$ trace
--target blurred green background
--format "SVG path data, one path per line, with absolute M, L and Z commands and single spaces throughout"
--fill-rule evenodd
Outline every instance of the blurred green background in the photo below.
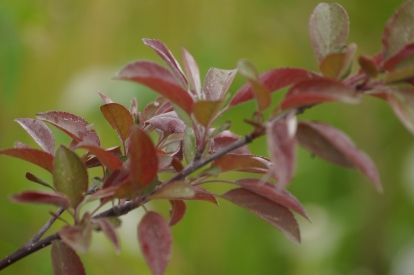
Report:
M 308 19 L 318 0 L 174 0 L 85 0 L 81 1 L 67 0 L 1 0 L 0 5 L 0 148 L 9 148 L 17 140 L 34 145 L 30 138 L 13 119 L 25 117 L 35 117 L 36 113 L 56 109 L 78 114 L 95 125 L 104 147 L 117 146 L 117 136 L 99 114 L 101 100 L 95 91 L 100 90 L 117 102 L 128 104 L 133 96 L 137 97 L 141 108 L 156 96 L 154 92 L 134 84 L 111 80 L 114 73 L 127 62 L 137 59 L 161 60 L 142 43 L 140 38 L 158 38 L 165 42 L 179 60 L 181 46 L 185 46 L 198 61 L 203 76 L 211 66 L 231 70 L 241 58 L 249 59 L 261 72 L 278 67 L 293 66 L 316 70 L 317 66 L 307 32 Z M 279 232 L 239 207 L 220 200 L 220 207 L 204 202 L 189 202 L 185 219 L 173 228 L 174 252 L 166 274 L 204 274 L 375 275 L 379 274 L 414 275 L 414 172 L 414 139 L 403 127 L 386 104 L 376 99 L 364 98 L 361 104 L 354 106 L 333 103 L 315 108 L 303 115 L 303 119 L 317 119 L 331 123 L 344 131 L 371 156 L 379 168 L 385 192 L 379 195 L 363 175 L 355 171 L 339 168 L 316 158 L 299 149 L 296 175 L 289 189 L 304 205 L 314 223 L 298 217 L 302 231 L 302 245 L 295 244 L 285 239 Z M 28 241 L 49 217 L 48 211 L 55 209 L 46 206 L 14 204 L 8 199 L 10 195 L 28 189 L 43 190 L 23 177 L 28 170 L 50 182 L 50 176 L 33 165 L 11 158 L 0 156 L 0 258 L 4 257 Z M 117 255 L 102 235 L 96 233 L 90 252 L 81 256 L 88 274 L 150 274 L 139 252 L 136 237 L 136 224 L 143 212 L 135 211 L 123 218 L 124 226 L 119 232 L 122 242 L 121 255 Z M 351 23 L 349 42 L 358 43 L 358 54 L 374 54 L 381 49 L 381 33 L 385 23 L 402 1 L 343 0 L 339 3 L 348 11 Z M 1 274 L 51 274 L 50 247 L 26 258 L 4 270 Z M 255 105 L 249 103 L 236 108 L 225 117 L 233 120 L 235 133 L 244 134 L 251 129 L 240 121 L 249 117 Z M 262 139 L 250 146 L 254 153 L 266 154 Z M 245 81 L 238 75 L 229 92 L 235 92 Z M 58 142 L 67 144 L 69 139 L 53 129 Z M 166 214 L 170 205 L 161 203 L 156 206 Z M 59 222 L 50 232 L 54 232 L 63 224 Z

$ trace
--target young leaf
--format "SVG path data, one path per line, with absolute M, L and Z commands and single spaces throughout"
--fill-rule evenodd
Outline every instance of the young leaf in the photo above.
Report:
M 183 88 L 187 89 L 188 87 L 188 83 L 186 78 L 179 64 L 167 47 L 163 42 L 157 39 L 149 39 L 143 38 L 145 39 L 142 39 L 145 45 L 149 46 L 151 48 L 159 55 L 172 71 L 175 76 L 175 77 L 179 82 Z
M 171 204 L 172 208 L 170 211 L 170 217 L 169 226 L 172 226 L 178 223 L 183 217 L 185 213 L 186 209 L 186 205 L 184 201 L 180 200 L 169 200 L 170 204 Z
M 52 242 L 51 255 L 52 261 L 53 275 L 86 275 L 83 265 L 79 257 L 76 252 L 60 240 L 54 240 Z
M 342 166 L 352 168 L 354 167 L 361 171 L 374 185 L 378 191 L 382 191 L 379 175 L 377 169 L 371 159 L 363 152 L 356 147 L 349 137 L 337 129 L 327 124 L 319 122 L 299 122 L 296 136 L 299 143 L 306 149 L 318 156 L 326 160 Z
M 239 73 L 245 77 L 249 82 L 253 90 L 255 97 L 257 101 L 259 111 L 264 111 L 270 106 L 271 100 L 270 92 L 260 79 L 257 72 L 255 67 L 251 63 L 246 60 L 242 60 L 238 62 L 238 69 Z
M 212 147 L 212 151 L 215 152 L 219 151 L 224 148 L 225 148 L 234 142 L 235 142 L 241 138 L 237 135 L 231 132 L 231 131 L 226 130 L 216 135 L 213 139 Z M 239 148 L 232 151 L 231 150 L 231 154 L 233 154 L 250 155 L 250 151 L 248 146 L 247 145 L 240 147 Z
M 179 117 L 175 111 L 165 113 L 154 116 L 145 122 L 150 124 L 159 129 L 162 131 L 170 133 L 183 133 L 185 129 L 186 125 L 184 123 Z
M 144 85 L 152 89 L 179 106 L 189 114 L 192 114 L 193 98 L 184 89 L 180 87 L 173 75 L 165 68 L 153 62 L 147 61 L 137 61 L 126 64 L 114 77 L 115 79 L 130 80 Z
M 129 158 L 130 178 L 137 186 L 141 190 L 145 188 L 154 179 L 157 174 L 158 168 L 158 160 L 154 146 L 151 140 L 145 132 L 137 126 L 133 125 L 131 133 L 130 140 L 129 153 L 128 151 Z
M 252 155 L 244 155 L 229 153 L 215 160 L 211 165 L 212 167 L 216 166 L 220 168 L 222 172 L 233 171 L 239 171 L 253 173 L 267 174 L 272 163 L 267 159 L 263 157 Z
M 301 215 L 309 221 L 310 219 L 303 207 L 297 199 L 291 194 L 286 190 L 281 188 L 274 184 L 255 178 L 245 178 L 247 179 L 242 179 L 235 182 L 234 183 L 248 190 L 266 198 L 277 203 L 294 211 Z
M 100 161 L 96 156 L 89 157 L 84 164 L 86 168 L 90 168 L 99 166 L 103 165 Z M 113 147 L 106 149 L 105 150 L 105 151 L 121 159 L 124 157 L 119 145 L 115 147 Z M 81 141 L 80 146 L 86 145 L 89 146 L 95 146 L 82 142 Z M 76 147 L 79 147 L 79 144 L 77 144 Z M 100 148 L 102 147 L 98 147 L 96 148 Z
M 197 186 L 193 186 L 193 190 L 194 190 L 195 194 L 194 196 L 190 198 L 186 198 L 185 200 L 199 200 L 204 201 L 211 202 L 217 205 L 219 205 L 217 200 L 215 196 L 210 192 L 207 190 Z
M 409 44 L 406 46 L 397 54 L 385 61 L 383 65 L 382 64 L 382 69 L 385 71 L 391 71 L 391 72 L 397 69 L 399 69 L 409 66 L 409 67 L 413 66 L 414 48 L 414 44 Z
M 66 209 L 70 207 L 70 201 L 65 197 L 61 195 L 57 194 L 41 192 L 33 191 L 27 191 L 17 195 L 13 195 L 11 198 L 14 202 L 26 203 L 47 204 L 55 205 L 63 208 Z
M 324 76 L 334 78 L 340 79 L 344 77 L 346 72 L 349 72 L 349 68 L 352 64 L 352 60 L 354 56 L 355 52 L 357 48 L 356 44 L 352 43 L 352 44 L 346 47 L 342 50 L 338 52 L 334 52 L 330 53 L 324 57 L 324 59 L 320 62 L 319 67 L 320 71 L 322 72 Z
M 325 3 L 320 3 L 314 10 L 310 18 L 309 25 L 309 29 L 312 45 L 317 58 L 320 62 L 329 54 L 336 51 L 339 48 L 345 45 L 348 36 L 349 28 L 349 19 L 347 14 L 343 7 L 335 3 L 331 4 Z
M 115 229 L 114 225 L 106 219 L 105 218 L 101 218 L 99 219 L 95 219 L 94 222 L 98 223 L 100 228 L 109 241 L 113 244 L 116 250 L 117 254 L 119 254 L 120 250 L 119 244 L 119 240 L 117 235 Z
M 104 117 L 108 122 L 112 128 L 116 130 L 123 143 L 129 136 L 131 127 L 134 123 L 133 117 L 127 108 L 120 104 L 116 103 L 107 103 L 109 104 L 101 105 L 100 109 Z
M 195 194 L 195 192 L 192 185 L 184 182 L 178 181 L 167 185 L 160 189 L 151 196 L 152 199 L 167 199 L 172 200 L 181 199 L 192 198 Z
M 224 104 L 224 100 L 215 101 L 207 100 L 200 100 L 194 103 L 194 115 L 198 122 L 202 125 L 206 127 L 209 127 L 214 120 Z
M 293 114 L 289 114 L 284 120 L 277 120 L 269 123 L 267 127 L 267 144 L 270 157 L 274 164 L 272 168 L 274 174 L 276 174 L 278 180 L 278 184 L 283 188 L 287 185 L 293 176 L 295 165 L 295 137 L 294 137 L 296 129 L 296 116 Z
M 184 66 L 185 71 L 188 77 L 190 82 L 196 93 L 196 95 L 200 96 L 201 94 L 201 85 L 199 69 L 197 64 L 195 60 L 191 54 L 184 48 L 182 48 L 182 55 Z
M 55 150 L 54 145 L 55 147 L 55 142 L 53 134 L 51 130 L 41 121 L 33 119 L 25 118 L 14 120 L 19 123 L 43 150 L 53 155 Z
M 53 171 L 53 155 L 44 151 L 38 150 L 39 149 L 27 148 L 8 148 L 10 149 L 6 149 L 0 150 L 0 155 L 6 155 L 24 160 L 34 164 L 50 172 L 51 174 Z
M 54 160 L 53 180 L 56 191 L 67 196 L 70 201 L 73 208 L 75 208 L 83 201 L 84 195 L 88 188 L 88 175 L 86 169 L 83 164 L 79 158 L 74 152 L 63 146 L 59 146 L 56 152 Z
M 405 88 L 399 87 L 400 88 L 394 87 L 392 92 L 388 94 L 387 99 L 394 112 L 406 128 L 413 134 L 414 134 L 414 87 Z
M 264 73 L 259 76 L 260 81 L 270 92 L 274 92 L 299 82 L 309 79 L 316 78 L 320 78 L 312 72 L 303 69 L 293 68 L 279 68 Z M 254 95 L 253 89 L 250 83 L 248 83 L 239 89 L 231 100 L 229 106 L 232 107 L 253 99 Z
M 185 129 L 183 139 L 183 144 L 184 156 L 187 162 L 187 163 L 191 163 L 193 160 L 196 154 L 196 140 L 194 135 L 194 131 L 191 127 L 187 126 Z
M 376 77 L 379 73 L 380 70 L 374 58 L 365 56 L 361 56 L 358 58 L 358 62 L 361 68 L 368 76 L 372 78 Z
M 102 93 L 98 91 L 99 96 L 101 97 L 104 102 L 104 104 L 106 104 L 113 103 L 112 99 L 109 98 L 109 97 Z
M 123 164 L 119 157 L 113 154 L 112 152 L 104 150 L 103 148 L 94 145 L 90 145 L 82 142 L 83 143 L 79 143 L 76 147 L 78 148 L 82 148 L 87 150 L 92 154 L 96 156 L 99 160 L 102 165 L 108 168 L 110 172 L 112 172 L 123 167 Z
M 203 92 L 205 96 L 206 100 L 221 100 L 227 91 L 233 80 L 237 72 L 237 69 L 233 70 L 226 70 L 214 68 L 210 68 L 205 78 Z
M 285 207 L 277 203 L 243 188 L 238 188 L 229 191 L 221 196 L 223 198 L 247 210 L 265 221 L 283 233 L 286 237 L 295 242 L 300 243 L 300 234 L 297 222 L 292 213 Z
M 385 79 L 385 84 L 391 84 L 406 81 L 413 80 L 414 78 L 414 66 L 410 66 L 412 67 L 407 67 L 400 69 L 397 70 L 388 74 L 387 75 Z
M 32 174 L 28 172 L 27 171 L 26 175 L 25 175 L 28 180 L 39 184 L 43 186 L 47 187 L 53 190 L 55 189 L 49 184 Z
M 385 61 L 399 53 L 405 46 L 411 42 L 414 37 L 414 27 L 412 23 L 414 20 L 414 0 L 409 0 L 400 6 L 393 16 L 387 23 L 382 36 L 383 50 L 383 57 Z
M 88 126 L 88 122 L 82 118 L 73 114 L 67 112 L 57 111 L 49 111 L 44 113 L 40 113 L 36 115 L 37 119 L 50 123 L 67 134 L 77 142 L 84 141 L 99 146 L 100 144 L 99 138 L 95 131 Z
M 356 91 L 336 79 L 322 78 L 320 79 L 315 79 L 305 80 L 291 87 L 283 100 L 278 107 L 279 110 L 286 110 L 292 108 L 309 106 L 325 102 L 336 101 L 352 104 L 359 103 L 360 99 Z
M 59 235 L 63 242 L 65 242 L 69 246 L 76 251 L 80 253 L 86 253 L 91 243 L 92 233 L 92 224 L 90 219 L 90 215 L 87 211 L 83 217 L 80 223 L 76 225 L 72 226 L 66 226 L 62 227 L 59 231 Z
M 168 224 L 161 215 L 153 211 L 149 211 L 144 216 L 138 226 L 138 240 L 143 256 L 154 275 L 163 275 L 167 266 L 171 256 L 172 240 L 171 232 Z

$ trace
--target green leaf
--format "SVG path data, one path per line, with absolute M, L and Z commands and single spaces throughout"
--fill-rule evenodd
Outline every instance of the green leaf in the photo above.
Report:
M 349 69 L 352 64 L 352 60 L 354 56 L 355 52 L 357 48 L 356 44 L 353 43 L 339 52 L 330 53 L 323 59 L 319 65 L 319 68 L 323 75 L 327 77 L 338 78 L 343 78 L 344 74 L 349 71 Z
M 184 132 L 183 142 L 184 144 L 184 156 L 187 162 L 187 163 L 191 163 L 193 161 L 196 154 L 196 141 L 194 133 L 194 130 L 190 127 L 187 126 Z
M 194 103 L 194 115 L 199 123 L 205 127 L 209 127 L 214 120 L 224 104 L 224 100 L 215 101 L 207 100 L 201 100 Z
M 55 154 L 54 163 L 53 180 L 55 189 L 60 193 L 66 195 L 70 201 L 73 208 L 75 208 L 83 201 L 84 195 L 88 188 L 88 175 L 86 169 L 81 161 L 77 155 L 73 152 L 64 146 L 59 146 Z
M 101 105 L 100 109 L 104 117 L 108 122 L 112 128 L 116 130 L 120 138 L 124 142 L 129 136 L 131 127 L 134 123 L 133 118 L 129 110 L 122 105 L 117 103 L 107 103 L 109 104 Z

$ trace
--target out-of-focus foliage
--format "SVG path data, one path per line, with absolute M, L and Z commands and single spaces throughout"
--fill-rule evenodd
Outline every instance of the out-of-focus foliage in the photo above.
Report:
M 134 84 L 110 80 L 114 73 L 127 61 L 135 59 L 161 60 L 140 42 L 142 37 L 159 38 L 167 44 L 176 56 L 180 56 L 180 46 L 185 46 L 199 62 L 201 75 L 205 75 L 209 67 L 234 69 L 241 58 L 249 59 L 260 72 L 277 67 L 294 66 L 316 70 L 317 64 L 308 34 L 308 22 L 310 14 L 319 1 L 315 0 L 254 1 L 240 0 L 113 1 L 101 0 L 71 1 L 42 1 L 2 0 L 0 6 L 0 148 L 8 148 L 16 138 L 24 142 L 31 143 L 13 119 L 53 109 L 63 110 L 80 115 L 95 124 L 96 131 L 103 137 L 106 130 L 111 134 L 101 141 L 106 148 L 117 144 L 117 137 L 98 111 L 101 101 L 97 89 L 127 106 L 132 96 L 137 96 L 140 106 L 155 97 L 155 93 Z M 190 202 L 185 218 L 174 229 L 174 253 L 166 274 L 406 274 L 414 268 L 411 260 L 414 255 L 414 176 L 411 171 L 414 164 L 414 140 L 384 103 L 376 99 L 364 98 L 363 102 L 355 106 L 333 103 L 306 113 L 306 117 L 333 123 L 352 137 L 354 141 L 370 155 L 380 171 L 385 194 L 378 195 L 359 173 L 335 167 L 300 150 L 296 175 L 289 189 L 304 205 L 313 222 L 309 224 L 301 216 L 302 244 L 298 245 L 287 241 L 274 229 L 249 213 L 221 199 L 219 212 L 212 203 Z M 8 202 L 9 195 L 27 188 L 28 182 L 21 171 L 32 171 L 51 182 L 50 176 L 33 166 L 18 160 L 1 157 L 0 162 L 0 234 L 4 241 L 0 247 L 0 259 L 27 241 L 48 218 L 44 213 L 52 207 L 44 206 L 28 207 Z M 95 242 L 87 254 L 81 256 L 86 269 L 98 274 L 150 274 L 136 246 L 136 223 L 143 213 L 136 210 L 136 221 L 124 220 L 121 248 L 122 257 L 116 257 L 113 247 L 102 237 L 102 242 Z M 381 49 L 380 37 L 386 21 L 402 1 L 368 1 L 344 0 L 339 2 L 348 12 L 351 24 L 349 41 L 359 44 L 357 53 L 374 54 Z M 4 270 L 2 274 L 52 273 L 48 248 Z M 233 130 L 241 135 L 247 132 L 241 118 L 255 107 L 252 102 L 234 109 L 226 119 L 233 119 Z M 257 154 L 265 154 L 264 139 L 253 144 L 250 149 Z M 245 81 L 238 75 L 229 91 L 234 93 Z M 167 212 L 170 205 L 153 204 L 154 208 Z M 66 138 L 58 132 L 54 132 L 57 140 Z

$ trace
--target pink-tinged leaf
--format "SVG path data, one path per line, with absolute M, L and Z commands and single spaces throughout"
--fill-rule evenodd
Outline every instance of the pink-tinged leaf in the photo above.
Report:
M 264 111 L 269 107 L 271 103 L 271 99 L 270 92 L 267 87 L 263 83 L 259 77 L 259 75 L 255 67 L 249 61 L 245 60 L 238 61 L 238 72 L 249 81 L 256 99 L 259 111 Z
M 73 114 L 67 112 L 57 111 L 49 111 L 44 113 L 40 113 L 36 115 L 37 119 L 50 123 L 67 134 L 77 142 L 83 141 L 94 144 L 98 146 L 100 145 L 99 138 L 95 131 L 88 126 L 88 122 L 82 118 Z
M 138 103 L 137 99 L 136 98 L 132 98 L 130 103 L 130 107 L 129 110 L 134 119 L 137 118 L 137 119 L 139 118 Z
M 214 137 L 213 141 L 212 151 L 215 152 L 219 151 L 224 148 L 239 140 L 240 138 L 239 136 L 235 134 L 230 131 L 226 130 Z M 230 152 L 233 154 L 250 155 L 250 151 L 248 146 L 246 144 L 245 146 L 239 147 L 239 148 L 232 151 Z
M 403 48 L 399 53 L 390 58 L 382 65 L 382 69 L 385 71 L 393 71 L 396 69 L 407 66 L 407 65 L 411 66 L 413 65 L 414 49 L 414 44 L 409 44 Z M 407 60 L 409 64 L 405 64 L 407 63 Z
M 109 98 L 109 97 L 102 93 L 98 91 L 99 96 L 101 97 L 104 102 L 104 104 L 106 104 L 113 103 L 112 99 Z
M 202 125 L 206 127 L 208 127 L 214 122 L 217 117 L 218 114 L 222 108 L 225 102 L 224 100 L 215 101 L 207 100 L 200 100 L 194 103 L 194 115 L 198 122 Z
M 171 256 L 172 240 L 172 235 L 168 224 L 161 215 L 153 211 L 149 211 L 144 216 L 138 226 L 138 239 L 141 251 L 149 267 L 154 275 L 163 275 L 167 266 Z
M 354 55 L 357 48 L 356 44 L 353 43 L 345 48 L 338 52 L 334 52 L 330 53 L 323 58 L 320 63 L 319 66 L 320 71 L 322 72 L 324 76 L 334 78 L 340 79 L 344 77 L 350 70 L 350 65 L 351 67 Z
M 191 184 L 179 181 L 175 182 L 173 182 L 165 186 L 158 190 L 154 194 L 149 197 L 152 199 L 168 199 L 170 200 L 185 199 L 194 197 L 195 193 L 193 186 Z
M 65 195 L 70 200 L 72 208 L 76 208 L 83 200 L 85 194 L 88 188 L 88 175 L 85 167 L 79 158 L 74 152 L 63 146 L 59 146 L 56 152 L 54 160 L 54 165 L 53 178 L 54 186 L 57 192 Z
M 225 94 L 228 90 L 237 72 L 237 69 L 233 70 L 226 70 L 215 68 L 210 68 L 205 78 L 203 92 L 207 100 L 221 100 Z
M 189 114 L 192 114 L 193 102 L 193 98 L 184 89 L 180 87 L 173 75 L 165 68 L 153 62 L 147 61 L 137 61 L 126 64 L 113 78 L 133 81 L 144 85 L 152 89 L 179 106 Z
M 52 263 L 53 275 L 86 275 L 83 265 L 79 257 L 73 249 L 60 240 L 54 240 L 52 243 L 51 253 Z
M 159 150 L 157 151 L 158 165 L 158 171 L 160 171 L 171 168 L 171 164 L 173 160 L 173 157 L 170 155 L 166 154 L 163 152 Z
M 414 135 L 414 87 L 405 88 L 399 87 L 400 88 L 394 87 L 392 92 L 387 95 L 387 99 L 394 112 L 406 128 Z
M 34 164 L 42 168 L 43 168 L 51 173 L 53 172 L 53 155 L 47 152 L 41 150 L 30 148 L 9 148 L 11 149 L 6 149 L 0 150 L 0 155 L 6 155 L 24 160 Z
M 412 23 L 414 20 L 414 0 L 409 0 L 400 6 L 393 16 L 387 23 L 382 36 L 383 52 L 384 60 L 387 60 L 392 57 L 399 53 L 403 48 L 413 40 L 414 36 L 414 26 Z
M 358 59 L 358 62 L 361 68 L 368 76 L 373 78 L 377 76 L 378 75 L 380 70 L 378 66 L 378 65 L 373 57 L 364 56 L 360 56 Z
M 104 117 L 108 122 L 112 128 L 116 130 L 123 143 L 129 136 L 131 127 L 134 123 L 133 117 L 127 108 L 120 104 L 116 103 L 107 103 L 109 104 L 101 105 L 100 109 Z
M 279 110 L 286 110 L 292 108 L 309 106 L 325 102 L 338 101 L 351 104 L 359 103 L 360 99 L 356 91 L 336 79 L 320 78 L 322 79 L 312 79 L 303 81 L 290 88 L 285 97 L 278 107 Z
M 180 200 L 169 200 L 170 204 L 171 204 L 172 208 L 170 211 L 170 217 L 169 226 L 172 226 L 178 223 L 183 217 L 186 211 L 186 205 L 184 201 Z
M 264 73 L 259 76 L 259 79 L 270 92 L 274 92 L 302 81 L 314 78 L 320 78 L 317 75 L 309 71 L 303 69 L 293 68 L 279 68 Z M 232 99 L 229 105 L 231 107 L 245 102 L 253 99 L 254 95 L 252 86 L 248 83 L 238 90 Z
M 413 80 L 414 78 L 414 63 L 413 66 L 400 69 L 396 70 L 395 71 L 388 74 L 387 75 L 385 79 L 385 84 L 392 84 L 407 81 Z
M 223 198 L 249 211 L 282 232 L 286 237 L 295 242 L 300 243 L 300 236 L 299 227 L 296 220 L 291 212 L 285 207 L 277 203 L 243 188 L 238 188 L 229 191 L 221 196 Z
M 61 195 L 57 194 L 41 192 L 33 191 L 28 191 L 15 195 L 14 195 L 10 198 L 15 202 L 26 203 L 47 204 L 55 205 L 63 208 L 66 209 L 70 207 L 70 201 L 65 197 Z
M 54 188 L 49 184 L 32 174 L 28 172 L 27 171 L 26 175 L 25 175 L 28 180 L 34 182 L 51 189 L 54 190 Z
M 293 175 L 295 167 L 295 145 L 296 117 L 294 114 L 290 114 L 284 119 L 270 122 L 267 127 L 267 144 L 270 157 L 274 164 L 272 168 L 272 173 L 276 174 L 280 187 L 284 188 L 290 181 Z
M 55 140 L 52 132 L 43 122 L 38 120 L 26 118 L 14 120 L 19 123 L 43 150 L 53 155 L 54 153 Z
M 93 145 L 87 144 L 82 142 L 77 145 L 77 148 L 82 148 L 88 150 L 90 154 L 95 155 L 99 160 L 102 165 L 108 168 L 110 172 L 112 172 L 123 167 L 123 164 L 119 157 L 112 153 L 112 152 L 104 150 L 103 148 Z
M 201 84 L 200 77 L 199 68 L 193 56 L 184 48 L 182 48 L 182 55 L 184 66 L 185 71 L 189 79 L 189 81 L 194 89 L 196 93 L 196 95 L 201 95 Z
M 211 166 L 216 166 L 220 168 L 222 172 L 233 171 L 239 171 L 253 173 L 268 174 L 269 170 L 272 163 L 267 159 L 263 157 L 252 155 L 243 155 L 230 153 L 221 157 L 213 162 Z
M 345 46 L 349 30 L 349 19 L 347 14 L 341 5 L 335 3 L 331 4 L 325 3 L 320 3 L 314 10 L 310 18 L 309 25 L 309 31 L 313 48 L 318 60 L 321 61 L 329 54 L 336 51 L 339 47 Z
M 260 179 L 252 178 L 245 179 L 239 180 L 234 183 L 248 190 L 266 198 L 277 203 L 294 211 L 301 215 L 309 221 L 310 219 L 303 207 L 297 199 L 291 194 L 286 190 L 281 188 L 276 185 L 269 182 L 264 181 Z
M 97 219 L 93 221 L 97 223 L 98 223 L 102 231 L 109 241 L 113 244 L 115 248 L 117 253 L 119 254 L 120 250 L 119 244 L 119 240 L 117 235 L 115 229 L 114 225 L 106 219 L 104 218 L 100 218 L 102 219 Z
M 186 78 L 179 64 L 175 58 L 164 43 L 162 41 L 155 39 L 147 39 L 145 38 L 141 40 L 143 40 L 144 44 L 148 46 L 154 50 L 163 60 L 168 66 L 171 70 L 183 88 L 187 89 L 188 87 L 188 83 Z
M 199 200 L 204 201 L 211 202 L 217 205 L 219 205 L 219 204 L 216 198 L 212 193 L 205 189 L 197 186 L 193 186 L 193 190 L 195 191 L 195 195 L 194 196 L 190 198 L 186 198 L 185 200 Z
M 90 168 L 95 167 L 103 165 L 102 164 L 96 156 L 92 156 L 86 160 L 84 164 L 86 168 Z M 123 154 L 120 148 L 120 146 L 115 146 L 117 147 L 112 147 L 105 150 L 106 151 L 111 153 L 119 158 L 123 156 Z M 84 145 L 88 143 L 81 143 L 81 145 L 84 144 Z M 76 147 L 78 144 L 75 145 L 75 146 Z
M 14 148 L 25 149 L 32 149 L 34 148 L 24 143 L 17 141 L 15 141 L 14 144 Z
M 62 227 L 59 231 L 59 235 L 63 242 L 64 242 L 69 246 L 76 251 L 80 253 L 86 253 L 91 243 L 92 237 L 92 226 L 90 214 L 86 212 L 83 217 L 80 223 L 76 225 L 72 226 L 66 226 Z
M 166 102 L 168 102 L 169 101 L 165 98 L 161 96 L 160 96 L 153 102 L 151 102 L 146 105 L 143 111 L 141 116 L 142 122 L 143 123 L 153 117 L 158 109 Z
M 145 122 L 150 124 L 159 129 L 162 131 L 170 133 L 183 133 L 185 129 L 186 125 L 184 123 L 179 117 L 175 111 L 171 111 L 171 112 L 164 113 L 154 116 Z
M 154 146 L 151 140 L 145 132 L 137 126 L 133 125 L 130 138 L 130 143 L 128 155 L 129 157 L 130 179 L 137 185 L 138 189 L 143 189 L 154 179 L 157 174 L 158 168 L 158 160 Z
M 347 135 L 335 128 L 327 124 L 319 122 L 300 122 L 297 131 L 297 140 L 304 148 L 316 155 L 326 160 L 345 167 L 356 168 L 362 172 L 374 185 L 378 191 L 382 191 L 379 175 L 376 166 L 368 156 L 362 151 L 357 148 Z

